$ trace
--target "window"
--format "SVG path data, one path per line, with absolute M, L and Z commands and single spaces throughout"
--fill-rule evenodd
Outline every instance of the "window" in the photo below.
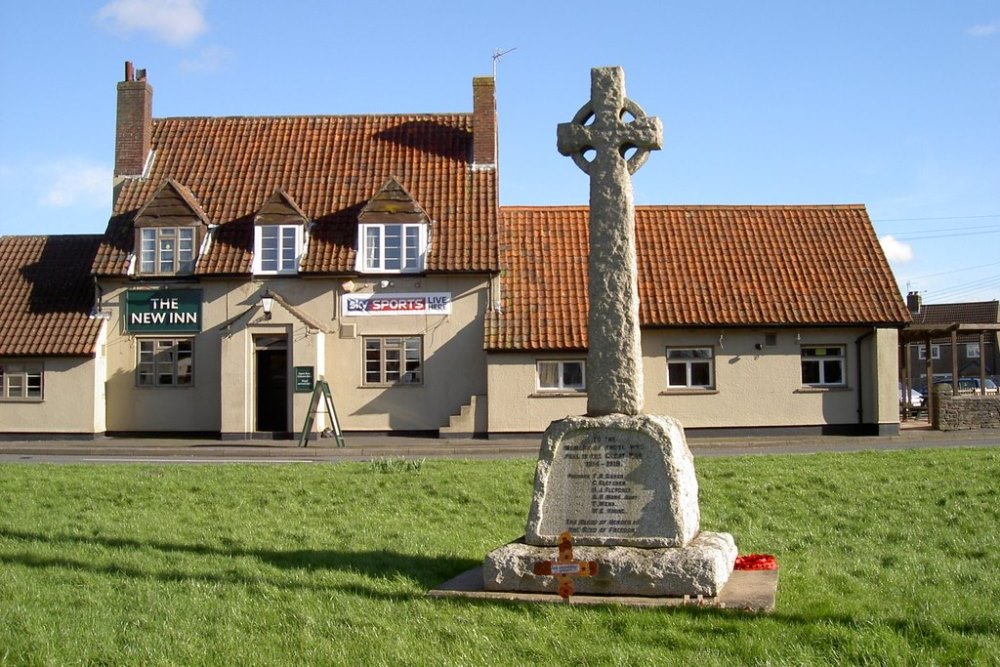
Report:
M 422 224 L 364 224 L 360 226 L 359 270 L 373 272 L 413 272 L 423 270 L 426 247 L 426 226 Z
M 297 272 L 302 252 L 302 227 L 298 225 L 257 225 L 255 229 L 254 273 L 268 273 L 277 274 Z
M 40 401 L 43 397 L 43 365 L 38 362 L 5 362 L 0 364 L 0 388 L 2 392 L 1 398 L 5 400 L 30 400 Z
M 581 392 L 586 389 L 585 378 L 585 362 L 580 360 L 553 361 L 538 361 L 536 365 L 537 387 L 539 391 L 572 391 Z
M 189 386 L 193 385 L 193 339 L 139 339 L 136 382 L 139 387 Z
M 422 341 L 420 337 L 365 337 L 364 342 L 365 355 L 364 384 L 371 385 L 422 384 Z
M 714 386 L 713 374 L 713 349 L 709 347 L 701 347 L 699 348 L 667 348 L 667 387 L 672 388 L 710 388 Z
M 931 346 L 931 357 L 935 360 L 940 359 L 941 351 L 941 346 L 936 344 Z M 918 347 L 918 359 L 922 360 L 926 360 L 926 347 L 921 344 Z
M 826 347 L 803 347 L 801 351 L 801 358 L 802 380 L 803 384 L 813 386 L 842 386 L 846 383 L 845 376 L 845 349 L 840 346 L 830 346 Z
M 980 356 L 980 347 L 978 343 L 967 343 L 966 346 L 966 358 L 971 359 L 978 359 Z
M 164 274 L 189 273 L 193 271 L 195 258 L 195 227 L 152 227 L 140 229 L 140 274 Z

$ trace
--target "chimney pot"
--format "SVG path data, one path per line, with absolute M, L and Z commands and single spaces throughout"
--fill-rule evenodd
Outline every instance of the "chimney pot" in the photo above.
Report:
M 907 307 L 910 312 L 915 315 L 920 313 L 922 306 L 922 298 L 919 293 L 915 291 L 912 291 L 907 294 Z

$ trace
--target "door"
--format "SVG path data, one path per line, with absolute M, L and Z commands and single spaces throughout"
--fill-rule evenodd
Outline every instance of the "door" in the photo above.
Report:
M 256 431 L 287 434 L 289 432 L 288 423 L 288 355 L 285 337 L 255 337 L 256 375 Z

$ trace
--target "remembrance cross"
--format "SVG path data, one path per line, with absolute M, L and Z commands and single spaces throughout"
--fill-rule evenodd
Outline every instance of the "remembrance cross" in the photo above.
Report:
M 587 415 L 593 417 L 614 414 L 639 415 L 643 404 L 643 384 L 634 206 L 630 175 L 640 168 L 651 151 L 662 147 L 662 125 L 657 117 L 648 117 L 637 104 L 625 96 L 623 69 L 619 67 L 592 68 L 591 98 L 577 113 L 571 122 L 558 124 L 557 147 L 561 154 L 571 157 L 577 166 L 590 176 L 588 287 L 589 302 L 588 321 L 587 391 L 588 395 Z

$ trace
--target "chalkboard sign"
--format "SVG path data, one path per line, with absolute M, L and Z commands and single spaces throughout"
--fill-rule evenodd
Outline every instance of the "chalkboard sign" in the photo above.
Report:
M 307 393 L 312 391 L 314 386 L 314 367 L 310 366 L 296 366 L 294 369 L 294 389 L 296 393 Z

